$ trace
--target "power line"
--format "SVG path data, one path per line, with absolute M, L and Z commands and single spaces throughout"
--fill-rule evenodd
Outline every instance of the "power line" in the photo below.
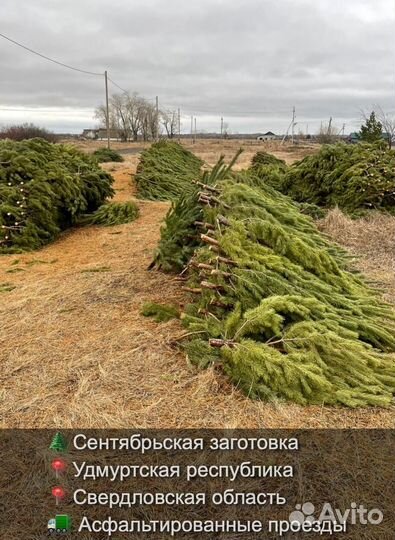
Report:
M 94 76 L 103 76 L 104 73 L 93 72 L 74 67 L 49 57 L 32 49 L 1 33 L 0 32 L 0 37 L 20 47 L 29 52 L 58 65 L 77 72 Z M 233 114 L 240 115 L 266 114 L 270 114 L 273 112 L 265 111 L 252 111 L 234 112 L 232 111 Z M 109 76 L 108 79 L 113 85 L 124 93 L 129 95 L 129 92 L 122 87 L 112 79 Z M 212 114 L 216 114 L 216 110 L 209 110 L 199 109 L 199 112 L 203 113 Z M 148 98 L 149 102 L 150 101 L 156 102 L 156 98 Z
M 50 62 L 73 71 L 93 76 L 104 77 L 105 81 L 106 103 L 106 122 L 107 132 L 108 148 L 110 148 L 110 133 L 109 104 L 108 85 L 108 81 L 109 81 L 127 95 L 127 91 L 125 90 L 112 80 L 108 76 L 107 70 L 103 73 L 94 72 L 74 67 L 49 57 L 32 49 L 13 39 L 1 33 L 0 32 L 0 37 L 31 53 L 37 56 Z
M 108 77 L 108 80 L 119 89 L 126 94 L 130 95 L 130 90 L 126 90 L 120 86 Z M 156 101 L 156 97 L 152 98 L 147 98 L 149 97 L 142 96 L 145 101 L 149 101 L 153 103 L 157 102 Z M 171 109 L 174 109 L 178 107 L 176 107 L 172 105 L 171 107 L 165 107 Z M 137 96 L 140 96 L 139 92 L 136 92 Z
M 130 93 L 128 91 L 124 89 L 116 83 L 115 83 L 109 76 L 108 79 L 110 82 L 124 93 L 126 94 Z
M 74 71 L 94 76 L 103 76 L 103 73 L 92 72 L 74 67 L 54 59 L 49 57 L 34 50 L 20 43 L 1 33 L 0 32 L 0 37 L 1 37 L 10 42 L 46 60 L 66 68 Z
M 103 76 L 104 73 L 93 72 L 74 67 L 59 61 L 51 58 L 36 51 L 16 41 L 1 33 L 0 32 L 0 37 L 1 37 L 22 48 L 42 58 L 61 66 L 71 70 L 90 75 L 95 76 Z M 115 81 L 108 77 L 108 80 L 115 86 L 119 89 L 126 94 L 129 93 L 125 89 L 118 85 Z

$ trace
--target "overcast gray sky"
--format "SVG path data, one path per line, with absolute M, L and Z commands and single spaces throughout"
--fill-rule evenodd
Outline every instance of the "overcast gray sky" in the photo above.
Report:
M 315 133 L 321 121 L 333 116 L 335 125 L 341 127 L 345 121 L 347 133 L 360 124 L 360 109 L 371 109 L 376 103 L 395 115 L 395 0 L 193 0 L 28 0 L 1 0 L 0 32 L 42 53 L 74 66 L 96 72 L 109 70 L 111 78 L 124 88 L 150 98 L 159 95 L 161 106 L 181 108 L 183 115 L 183 131 L 189 130 L 191 113 L 198 117 L 198 129 L 219 130 L 221 114 L 233 132 L 275 131 L 283 134 L 290 121 L 294 104 L 297 111 L 298 127 Z M 103 79 L 69 71 L 30 54 L 0 38 L 0 124 L 23 121 L 32 121 L 58 131 L 78 131 L 95 125 L 92 110 L 104 100 Z

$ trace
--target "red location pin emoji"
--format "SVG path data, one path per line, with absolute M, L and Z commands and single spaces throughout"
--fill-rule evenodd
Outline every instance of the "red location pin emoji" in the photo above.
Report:
M 52 494 L 56 499 L 56 505 L 60 504 L 59 503 L 59 500 L 64 498 L 65 496 L 65 492 L 63 488 L 59 486 L 55 486 L 57 487 L 52 488 Z
M 63 472 L 66 469 L 67 465 L 65 461 L 59 458 L 57 458 L 53 460 L 51 464 L 52 469 L 54 470 L 56 474 L 56 478 L 60 477 L 59 476 L 59 473 Z

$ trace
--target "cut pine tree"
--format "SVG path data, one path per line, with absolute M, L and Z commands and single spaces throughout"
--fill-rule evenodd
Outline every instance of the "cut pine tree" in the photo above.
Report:
M 188 282 L 185 288 L 193 293 L 181 317 L 190 334 L 183 346 L 191 362 L 203 367 L 216 363 L 221 366 L 238 387 L 254 398 L 269 400 L 283 399 L 302 404 L 318 404 L 356 406 L 387 406 L 392 402 L 395 389 L 395 317 L 393 312 L 350 266 L 349 258 L 345 252 L 319 233 L 311 219 L 303 214 L 291 200 L 250 174 L 233 173 L 221 160 L 211 171 L 204 173 L 201 182 L 215 190 L 215 196 L 207 195 L 202 201 L 200 185 L 176 201 L 167 216 L 155 258 L 155 265 L 162 270 L 187 272 Z
M 95 159 L 68 145 L 53 144 L 40 139 L 33 139 L 20 142 L 8 140 L 0 141 L 0 252 L 17 252 L 36 249 L 56 238 L 60 232 L 76 223 L 82 214 L 93 212 L 109 197 L 113 196 L 114 192 L 112 188 L 113 179 L 108 173 L 102 170 Z
M 193 187 L 192 182 L 199 178 L 202 161 L 182 146 L 176 142 L 164 140 L 154 144 L 148 149 L 142 152 L 135 177 L 139 198 L 151 200 L 175 200 L 180 196 L 190 191 Z
M 298 201 L 304 203 L 311 203 L 319 206 L 330 207 L 338 206 L 345 211 L 351 214 L 355 214 L 372 209 L 382 210 L 395 213 L 395 152 L 388 149 L 385 142 L 373 144 L 362 143 L 355 145 L 349 145 L 342 143 L 323 146 L 319 153 L 308 157 L 290 167 L 279 184 L 282 191 Z
M 127 202 L 115 203 L 107 203 L 100 206 L 96 211 L 91 214 L 86 215 L 81 218 L 80 223 L 83 224 L 108 226 L 112 226 L 124 224 L 134 221 L 139 215 L 139 210 L 137 205 L 132 201 L 125 201 Z

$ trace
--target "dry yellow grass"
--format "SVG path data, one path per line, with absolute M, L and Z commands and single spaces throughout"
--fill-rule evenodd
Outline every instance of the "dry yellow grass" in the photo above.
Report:
M 357 257 L 356 262 L 359 269 L 376 282 L 378 286 L 383 288 L 385 299 L 395 304 L 395 217 L 378 213 L 373 213 L 364 219 L 353 220 L 343 214 L 338 208 L 330 211 L 325 219 L 321 220 L 319 224 L 320 229 L 327 233 L 335 240 L 347 248 L 351 253 Z
M 235 170 L 241 170 L 249 167 L 252 157 L 259 151 L 264 151 L 272 153 L 289 164 L 291 164 L 301 159 L 307 155 L 317 152 L 319 148 L 317 145 L 293 145 L 289 143 L 282 144 L 278 141 L 237 140 L 237 139 L 224 140 L 198 140 L 194 144 L 188 140 L 183 141 L 183 145 L 211 166 L 217 162 L 221 155 L 224 155 L 227 162 L 231 160 L 239 149 L 242 148 L 243 152 L 234 167 Z
M 183 332 L 177 320 L 160 325 L 140 315 L 141 304 L 149 300 L 181 303 L 186 301 L 179 285 L 171 276 L 146 270 L 159 237 L 160 224 L 168 208 L 166 203 L 138 201 L 142 216 L 132 223 L 111 228 L 88 227 L 72 230 L 64 234 L 54 243 L 37 252 L 20 255 L 5 255 L 0 258 L 0 283 L 9 283 L 16 289 L 0 293 L 0 427 L 18 428 L 43 427 L 111 427 L 115 428 L 146 427 L 218 427 L 303 428 L 334 427 L 339 428 L 394 427 L 394 410 L 365 409 L 353 410 L 322 407 L 303 407 L 285 403 L 267 404 L 249 400 L 230 384 L 222 374 L 213 369 L 201 373 L 188 365 L 184 355 L 171 345 L 174 338 Z M 129 175 L 136 168 L 137 156 L 128 156 L 123 164 L 106 164 L 116 177 L 117 200 L 126 200 L 134 194 Z M 372 253 L 372 261 L 380 254 Z M 380 253 L 380 243 L 375 248 Z
M 238 170 L 244 169 L 248 167 L 252 158 L 256 152 L 261 150 L 269 152 L 284 160 L 290 164 L 316 152 L 319 150 L 319 145 L 306 143 L 296 145 L 286 142 L 283 144 L 279 141 L 259 141 L 252 139 L 201 139 L 197 138 L 194 144 L 191 139 L 181 139 L 182 145 L 191 151 L 211 166 L 215 164 L 223 154 L 228 163 L 241 147 L 243 151 L 234 168 Z M 131 157 L 129 153 L 137 153 L 151 145 L 151 142 L 128 142 L 124 143 L 115 141 L 110 144 L 114 150 L 126 152 L 124 156 L 128 161 Z M 96 149 L 107 146 L 106 141 L 88 141 L 78 140 L 70 143 L 89 153 L 93 153 Z

